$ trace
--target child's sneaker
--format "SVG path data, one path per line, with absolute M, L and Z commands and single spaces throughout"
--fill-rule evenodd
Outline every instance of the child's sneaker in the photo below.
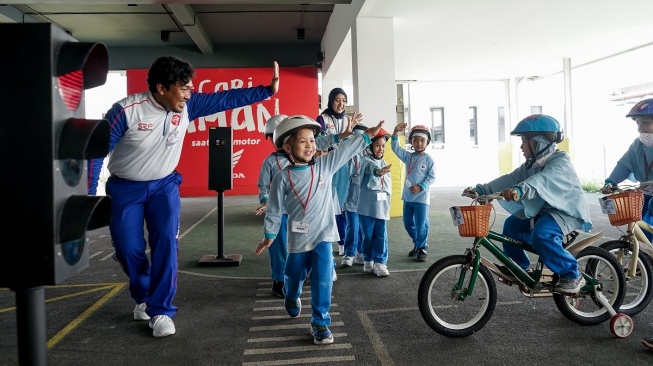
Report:
M 367 273 L 371 273 L 373 270 L 373 264 L 375 264 L 371 261 L 365 261 L 364 264 L 364 272 Z
M 284 298 L 283 289 L 284 283 L 283 281 L 279 281 L 273 280 L 273 284 L 270 292 L 273 296 L 281 298 Z
M 374 263 L 373 267 L 373 271 L 376 276 L 381 277 L 388 276 L 389 274 L 389 272 L 387 268 L 387 265 L 379 263 Z
M 338 248 L 339 248 L 338 254 L 342 256 L 343 254 L 344 256 L 344 245 L 342 245 L 338 244 Z
M 291 300 L 287 298 L 285 300 L 285 307 L 289 316 L 293 318 L 295 318 L 299 316 L 301 312 L 301 301 L 299 298 L 295 300 Z
M 364 258 L 362 254 L 361 253 L 357 253 L 354 258 L 354 264 L 360 264 L 360 265 L 364 264 Z
M 418 249 L 414 248 L 410 251 L 409 250 L 408 256 L 411 257 L 415 257 L 417 254 L 417 250 Z
M 423 249 L 418 249 L 416 253 L 416 261 L 421 262 L 426 262 L 428 257 L 427 252 Z
M 343 267 L 350 267 L 353 265 L 354 257 L 345 255 L 342 260 L 341 265 Z
M 314 338 L 314 343 L 317 345 L 326 344 L 330 344 L 334 342 L 334 339 L 332 334 L 327 326 L 320 326 L 311 324 L 311 334 Z
M 579 292 L 581 288 L 585 285 L 586 282 L 581 273 L 576 279 L 560 278 L 558 283 L 555 288 L 556 291 L 566 294 L 575 294 Z

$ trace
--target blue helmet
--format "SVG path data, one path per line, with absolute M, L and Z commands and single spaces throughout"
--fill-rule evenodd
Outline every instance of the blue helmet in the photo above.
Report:
M 630 111 L 626 116 L 632 118 L 633 120 L 638 116 L 653 116 L 653 99 L 645 99 L 635 104 Z
M 563 132 L 560 128 L 560 124 L 557 120 L 550 116 L 542 114 L 533 114 L 521 120 L 510 134 L 512 135 L 525 136 L 529 138 L 538 135 L 543 135 L 553 142 L 558 143 L 564 140 L 564 136 Z

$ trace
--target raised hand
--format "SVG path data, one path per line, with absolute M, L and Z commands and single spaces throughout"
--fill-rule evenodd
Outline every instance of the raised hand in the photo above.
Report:
M 396 125 L 393 132 L 393 136 L 397 136 L 398 132 L 401 131 L 405 130 L 407 126 L 407 122 L 403 122 L 403 123 Z
M 374 127 L 368 128 L 365 132 L 369 137 L 370 139 L 374 138 L 379 131 L 381 129 L 384 122 L 384 120 L 382 120 Z
M 272 80 L 270 85 L 269 86 L 270 91 L 274 94 L 278 93 L 279 87 L 279 66 L 277 62 L 278 61 L 274 61 L 274 70 Z

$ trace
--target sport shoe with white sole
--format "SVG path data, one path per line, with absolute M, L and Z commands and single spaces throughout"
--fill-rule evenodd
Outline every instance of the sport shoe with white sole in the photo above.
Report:
M 149 326 L 153 331 L 153 337 L 164 337 L 169 336 L 175 334 L 176 330 L 174 324 L 172 320 L 169 316 L 165 315 L 158 315 L 151 318 L 149 322 Z
M 354 264 L 358 264 L 363 265 L 364 263 L 364 258 L 362 254 L 361 253 L 357 253 L 354 258 Z
M 291 300 L 286 298 L 284 303 L 288 314 L 290 317 L 295 318 L 299 316 L 301 312 L 301 301 L 299 298 L 295 300 Z
M 376 276 L 381 277 L 388 276 L 389 274 L 389 272 L 387 268 L 387 265 L 379 263 L 374 263 L 373 266 L 373 272 Z
M 574 279 L 560 278 L 558 283 L 555 288 L 556 291 L 567 294 L 575 294 L 579 292 L 582 287 L 586 284 L 586 282 L 581 273 L 577 278 Z
M 343 267 L 350 267 L 352 266 L 354 261 L 354 257 L 345 255 L 342 260 L 341 265 Z
M 365 261 L 364 264 L 364 268 L 363 268 L 365 273 L 371 273 L 373 270 L 373 264 L 375 264 L 371 261 Z
M 327 326 L 318 326 L 311 323 L 311 329 L 310 333 L 314 338 L 314 344 L 318 345 L 325 344 L 330 344 L 334 342 L 334 339 L 332 334 Z
M 653 350 L 653 338 L 644 338 L 642 341 L 642 345 L 645 346 L 645 347 Z
M 149 320 L 150 316 L 146 313 L 146 309 L 147 307 L 146 303 L 142 303 L 136 305 L 133 311 L 133 315 L 135 320 Z

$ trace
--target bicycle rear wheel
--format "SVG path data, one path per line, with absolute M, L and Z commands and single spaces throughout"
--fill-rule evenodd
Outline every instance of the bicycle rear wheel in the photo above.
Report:
M 645 253 L 640 251 L 638 255 L 636 273 L 634 277 L 628 277 L 628 273 L 632 258 L 632 247 L 629 242 L 618 240 L 604 242 L 600 247 L 608 251 L 614 255 L 619 263 L 626 280 L 626 287 L 625 296 L 619 311 L 630 316 L 634 316 L 646 308 L 651 300 L 651 294 L 653 291 L 653 266 L 650 261 L 650 257 Z
M 436 262 L 426 271 L 421 280 L 418 292 L 418 303 L 421 315 L 425 321 L 433 330 L 442 335 L 454 338 L 466 337 L 480 330 L 488 321 L 492 315 L 495 308 L 497 298 L 495 282 L 489 270 L 481 265 L 471 295 L 463 299 L 459 298 L 460 293 L 468 288 L 472 272 L 470 257 L 463 255 L 455 255 L 440 259 Z
M 620 266 L 613 255 L 604 249 L 597 247 L 587 247 L 576 256 L 580 270 L 599 281 L 601 293 L 616 312 L 621 305 L 625 292 L 625 280 Z M 577 295 L 565 295 L 557 293 L 553 294 L 555 304 L 564 316 L 576 323 L 582 325 L 597 325 L 611 318 L 610 312 L 597 301 L 594 291 L 587 284 Z

